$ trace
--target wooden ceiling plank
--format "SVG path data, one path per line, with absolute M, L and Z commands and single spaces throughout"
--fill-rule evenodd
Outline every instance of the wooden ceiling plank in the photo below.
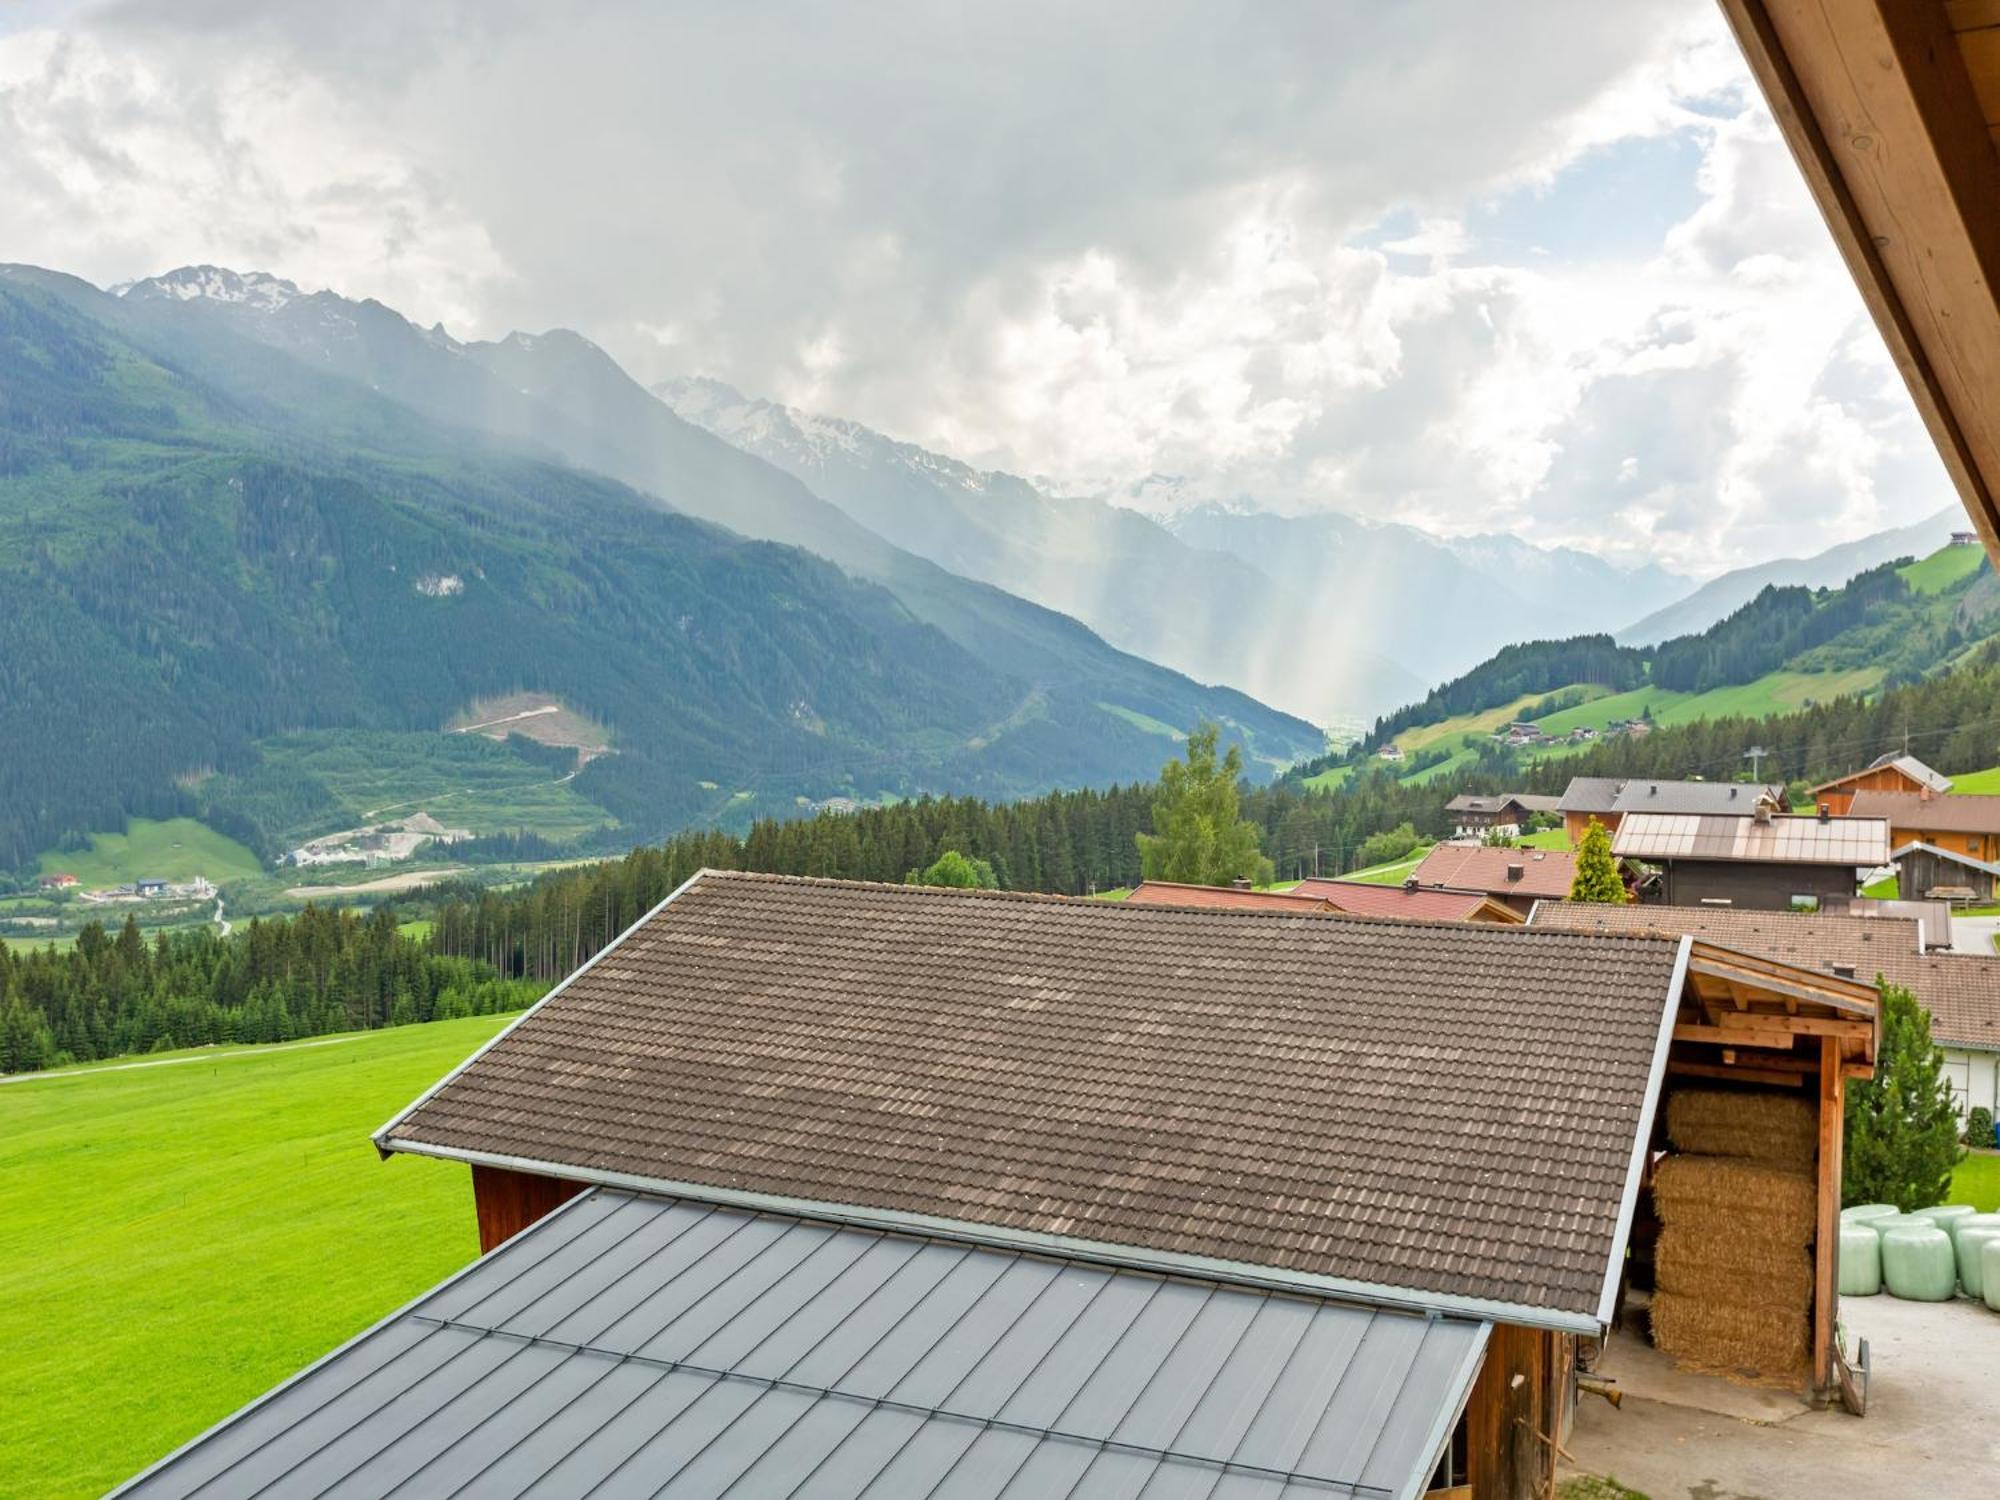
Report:
M 1965 69 L 1981 108 L 1983 120 L 1989 127 L 2000 123 L 2000 26 L 1961 33 L 1956 40 Z
M 1946 0 L 1947 23 L 1954 32 L 1964 32 L 1986 27 L 2000 27 L 2000 0 Z
M 1941 7 L 1918 0 L 1721 0 L 1722 8 L 1971 517 L 1992 556 L 2000 557 L 2000 410 L 2000 314 L 1982 265 L 2000 257 L 2000 162 Z M 1922 73 L 1922 90 L 1912 89 L 1912 66 Z

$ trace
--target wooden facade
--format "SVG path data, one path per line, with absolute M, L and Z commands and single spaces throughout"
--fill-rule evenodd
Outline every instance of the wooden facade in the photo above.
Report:
M 1832 897 L 1851 898 L 1855 893 L 1855 873 L 1852 867 L 1752 861 L 1672 859 L 1661 861 L 1663 872 L 1657 895 L 1663 904 L 1679 906 L 1727 905 L 1741 910 L 1792 911 L 1801 897 L 1814 905 Z
M 471 1169 L 481 1253 L 489 1252 L 584 1190 L 585 1183 L 473 1164 Z
M 1826 807 L 1832 816 L 1845 816 L 1849 814 L 1857 794 L 1865 791 L 1910 794 L 1923 792 L 1927 787 L 1892 763 L 1851 774 L 1815 788 L 1813 794 L 1817 803 Z
M 1939 855 L 1939 848 L 1954 854 L 1971 839 L 1955 839 L 1945 842 L 1946 836 L 1906 835 L 1894 840 L 1897 850 L 1908 850 L 1895 860 L 1900 891 L 1910 899 L 1928 899 L 1932 891 L 1967 891 L 1975 903 L 1990 903 L 2000 893 L 2000 885 L 1993 873 Z M 1971 854 L 1972 858 L 1992 863 L 1991 855 Z

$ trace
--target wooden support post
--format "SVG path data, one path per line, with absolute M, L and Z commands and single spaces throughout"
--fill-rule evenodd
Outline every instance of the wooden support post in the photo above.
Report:
M 1837 1283 L 1844 1113 L 1844 1085 L 1838 1037 L 1821 1037 L 1818 1082 L 1819 1127 L 1817 1157 L 1817 1212 L 1815 1238 L 1815 1274 L 1812 1331 L 1813 1381 L 1816 1392 L 1825 1392 L 1833 1384 L 1835 1332 L 1838 1306 Z

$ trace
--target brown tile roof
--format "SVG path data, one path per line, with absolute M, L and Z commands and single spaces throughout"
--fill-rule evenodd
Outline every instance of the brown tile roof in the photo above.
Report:
M 1450 844 L 1437 844 L 1413 872 L 1419 886 L 1533 898 L 1567 898 L 1575 878 L 1575 854 L 1571 851 Z M 1509 871 L 1518 866 L 1519 878 L 1510 878 Z
M 1125 898 L 1129 904 L 1174 905 L 1207 909 L 1248 910 L 1269 910 L 1325 913 L 1333 909 L 1327 901 L 1317 896 L 1145 880 Z
M 1434 921 L 1469 921 L 1483 911 L 1502 920 L 1519 920 L 1517 913 L 1480 892 L 1414 889 L 1399 885 L 1386 885 L 1330 879 L 1306 879 L 1295 888 L 1295 894 L 1323 899 L 1338 911 L 1351 915 Z
M 928 1216 L 970 1225 L 1286 1271 L 1325 1281 L 1496 1301 L 1564 1317 L 1596 1317 L 1679 944 L 1476 924 L 1418 924 L 705 873 L 376 1137 L 385 1148 L 485 1154 L 563 1169 Z
M 1953 794 L 1927 797 L 1915 792 L 1857 791 L 1849 814 L 1887 819 L 1896 828 L 1924 831 L 2000 834 L 2000 795 Z
M 1906 918 L 1842 916 L 1657 905 L 1602 906 L 1567 902 L 1539 902 L 1531 915 L 1531 927 L 1598 933 L 1690 935 L 1736 951 L 1823 973 L 1847 973 L 1865 983 L 1881 979 L 1907 988 L 1933 1015 L 1933 1039 L 1945 1045 L 2000 1049 L 2000 959 L 1972 955 L 1920 953 L 1918 921 Z
M 1780 815 L 1761 820 L 1749 815 L 1626 813 L 1613 836 L 1613 853 L 1620 857 L 1651 861 L 1684 860 L 1873 867 L 1888 862 L 1890 826 L 1885 820 L 1856 814 L 1833 818 Z

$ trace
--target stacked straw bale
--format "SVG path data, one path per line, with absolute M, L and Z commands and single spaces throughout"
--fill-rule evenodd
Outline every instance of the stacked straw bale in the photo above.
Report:
M 1817 1188 L 1813 1173 L 1818 1126 L 1812 1107 L 1796 1097 L 1711 1090 L 1680 1090 L 1667 1099 L 1667 1133 L 1675 1151 L 1656 1170 L 1652 1198 L 1662 1226 L 1655 1258 L 1657 1285 L 1651 1316 L 1654 1344 L 1691 1368 L 1792 1387 L 1803 1383 L 1809 1374 L 1810 1309 L 1815 1269 L 1810 1249 L 1816 1226 Z

